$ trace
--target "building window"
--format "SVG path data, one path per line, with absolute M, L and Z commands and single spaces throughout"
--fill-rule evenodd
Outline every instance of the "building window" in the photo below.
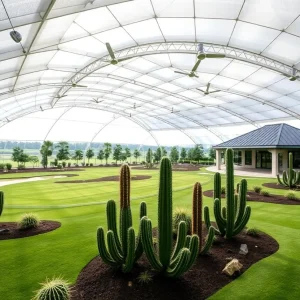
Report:
M 241 151 L 237 150 L 234 150 L 234 164 L 239 165 L 241 165 L 242 159 L 242 155 Z
M 249 151 L 245 151 L 245 165 L 252 165 L 252 152 L 251 150 Z

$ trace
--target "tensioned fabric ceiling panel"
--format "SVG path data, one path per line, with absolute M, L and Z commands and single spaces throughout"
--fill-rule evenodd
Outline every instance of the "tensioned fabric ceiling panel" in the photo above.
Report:
M 42 140 L 46 138 L 89 142 L 104 139 L 142 143 L 146 140 L 150 144 L 186 145 L 195 143 L 215 144 L 269 123 L 287 122 L 300 127 L 300 2 L 296 0 L 210 0 L 97 0 L 93 1 L 81 0 L 2 0 L 9 16 L 0 3 L 0 139 L 9 139 L 9 133 L 18 127 L 18 133 L 10 136 L 15 139 Z M 22 36 L 22 44 L 14 42 L 10 37 L 11 23 Z M 128 131 L 127 138 L 124 132 L 126 127 Z M 196 57 L 200 52 L 201 61 Z M 70 127 L 77 128 L 72 133 Z

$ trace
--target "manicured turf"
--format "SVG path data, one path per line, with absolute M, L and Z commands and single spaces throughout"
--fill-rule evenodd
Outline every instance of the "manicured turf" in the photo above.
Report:
M 74 178 L 51 179 L 44 181 L 25 183 L 2 187 L 6 198 L 5 207 L 0 221 L 16 221 L 25 212 L 37 212 L 41 219 L 59 220 L 62 224 L 61 228 L 50 233 L 23 239 L 0 241 L 0 299 L 12 300 L 29 299 L 33 296 L 33 292 L 45 278 L 60 275 L 74 283 L 81 269 L 97 254 L 96 239 L 96 229 L 100 224 L 106 227 L 105 204 L 108 199 L 118 200 L 119 187 L 117 182 L 104 182 L 77 184 L 58 184 L 54 181 L 95 178 L 119 174 L 119 168 L 92 168 L 82 172 L 78 172 L 79 176 Z M 300 241 L 299 237 L 300 221 L 300 206 L 289 206 L 251 202 L 253 214 L 249 226 L 254 226 L 268 233 L 276 238 L 281 246 L 277 253 L 253 266 L 239 278 L 213 296 L 212 299 L 299 299 L 300 291 L 299 282 L 300 266 Z M 148 215 L 156 224 L 157 206 L 156 194 L 158 182 L 158 171 L 134 170 L 131 175 L 148 174 L 152 176 L 150 180 L 132 181 L 132 200 L 131 204 L 134 217 L 134 225 L 137 230 L 138 209 L 140 201 L 146 201 L 148 206 Z M 197 180 L 204 184 L 203 191 L 213 187 L 212 174 L 205 174 L 201 175 L 197 172 L 173 172 L 174 207 L 178 206 L 191 208 L 191 202 L 192 186 Z M 265 181 L 269 182 L 274 181 L 269 179 L 255 179 L 251 178 L 248 182 L 249 186 L 260 185 Z M 266 189 L 274 193 L 285 195 L 286 191 Z M 212 206 L 212 200 L 205 197 L 205 204 Z

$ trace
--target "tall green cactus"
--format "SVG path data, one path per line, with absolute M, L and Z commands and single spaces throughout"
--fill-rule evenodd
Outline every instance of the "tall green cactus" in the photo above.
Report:
M 0 217 L 1 215 L 3 210 L 4 202 L 4 195 L 3 191 L 0 191 Z
M 221 199 L 221 174 L 217 172 L 216 174 L 215 172 L 214 179 L 214 199 L 219 198 L 217 199 Z
M 107 236 L 107 242 L 108 250 L 106 246 L 104 231 L 103 227 L 99 227 L 97 231 L 97 238 L 99 254 L 103 261 L 107 264 L 112 266 L 121 268 L 124 273 L 131 271 L 134 263 L 143 253 L 143 250 L 140 233 L 136 239 L 134 230 L 132 227 L 132 218 L 130 204 L 130 170 L 128 165 L 122 165 L 120 173 L 120 237 L 118 237 L 116 215 L 116 204 L 114 200 L 108 200 L 106 211 L 107 213 L 107 223 L 108 227 Z M 146 203 L 142 202 L 140 206 L 140 219 L 146 215 Z
M 239 188 L 239 194 L 235 196 L 234 189 L 234 179 L 233 156 L 233 149 L 227 149 L 226 152 L 226 207 L 222 208 L 221 203 L 221 198 L 216 198 L 214 201 L 214 214 L 219 234 L 227 238 L 231 238 L 241 232 L 246 225 L 249 220 L 251 213 L 251 208 L 246 205 L 247 185 L 247 181 L 244 179 L 241 180 Z M 205 223 L 208 229 L 211 225 L 209 213 L 209 208 L 205 206 L 204 211 Z M 222 184 L 219 180 L 218 185 Z M 215 178 L 219 178 L 216 175 Z
M 281 181 L 279 174 L 278 173 L 277 177 L 279 184 L 292 188 L 300 184 L 300 172 L 293 169 L 293 154 L 291 153 L 289 153 L 289 166 L 288 171 L 284 170 L 283 173 L 283 177 Z
M 178 277 L 190 268 L 193 264 L 197 256 L 199 247 L 199 239 L 197 235 L 187 236 L 187 227 L 185 222 L 183 221 L 179 223 L 176 245 L 172 251 L 172 169 L 170 160 L 166 157 L 161 159 L 160 168 L 160 175 L 158 199 L 158 254 L 153 246 L 152 235 L 152 224 L 151 220 L 144 216 L 141 221 L 141 233 L 143 248 L 150 263 L 153 268 L 169 277 Z
M 202 229 L 202 202 L 203 204 L 202 197 L 202 187 L 200 183 L 196 182 L 193 189 L 193 208 L 192 229 L 192 233 L 198 235 L 199 237 L 199 254 L 205 254 L 211 247 L 214 239 L 215 233 L 215 229 L 211 226 L 209 227 L 208 234 L 204 247 L 202 244 L 203 244 Z

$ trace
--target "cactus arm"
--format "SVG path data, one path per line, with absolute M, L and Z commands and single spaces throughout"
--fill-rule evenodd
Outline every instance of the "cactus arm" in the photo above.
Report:
M 283 171 L 283 178 L 282 178 L 285 185 L 288 186 L 288 182 L 287 173 L 286 171 Z
M 225 232 L 226 222 L 222 216 L 221 213 L 221 203 L 219 199 L 215 199 L 214 206 L 214 212 L 216 221 L 219 231 L 222 236 L 224 236 Z
M 209 207 L 205 206 L 204 209 L 204 219 L 207 230 L 212 226 L 211 224 L 209 211 Z
M 235 224 L 239 224 L 241 221 L 244 215 L 245 211 L 246 204 L 247 186 L 247 181 L 244 179 L 242 179 L 241 184 L 239 196 L 239 206 L 237 214 L 237 218 L 236 219 Z
M 158 271 L 162 271 L 163 270 L 163 266 L 160 262 L 154 248 L 152 238 L 152 226 L 151 221 L 147 217 L 143 217 L 141 220 L 141 237 L 144 251 L 152 267 Z
M 118 265 L 111 257 L 106 247 L 104 235 L 104 231 L 102 227 L 99 227 L 97 231 L 97 242 L 99 254 L 101 258 L 104 262 L 105 263 L 113 267 L 114 267 Z
M 233 235 L 235 235 L 241 232 L 244 228 L 248 222 L 251 214 L 251 207 L 249 206 L 247 206 L 245 210 L 244 216 L 243 217 L 241 221 L 235 228 L 233 232 Z
M 1 190 L 0 193 L 0 217 L 1 215 L 3 210 L 4 202 L 4 194 Z
M 165 269 L 169 266 L 171 256 L 172 246 L 172 168 L 170 160 L 165 157 L 161 159 L 160 170 L 160 177 L 158 199 L 158 248 L 160 261 Z
M 185 222 L 183 221 L 182 220 L 179 224 L 178 228 L 176 244 L 174 248 L 173 253 L 171 257 L 171 260 L 173 260 L 178 254 L 183 247 L 184 247 L 187 233 L 187 227 Z
M 224 220 L 226 220 L 227 213 L 226 210 L 227 212 L 226 208 L 227 207 L 222 207 L 221 212 L 221 214 Z
M 107 239 L 108 249 L 111 256 L 113 260 L 120 264 L 122 264 L 124 260 L 124 256 L 118 251 L 116 243 L 114 236 L 114 234 L 112 231 L 108 231 L 107 234 Z
M 129 228 L 132 227 L 132 220 L 131 211 L 130 207 L 125 207 L 127 208 L 122 208 L 120 212 L 120 231 L 121 243 L 123 251 L 124 257 L 127 255 L 127 233 Z
M 234 187 L 233 156 L 233 150 L 231 149 L 227 149 L 226 154 L 227 152 L 226 159 L 226 203 L 227 209 L 226 230 L 226 237 L 230 238 L 232 235 L 234 228 L 235 215 L 234 210 Z
M 208 233 L 208 234 L 205 245 L 204 246 L 201 250 L 200 248 L 200 253 L 201 255 L 206 254 L 211 247 L 213 243 L 215 234 L 215 231 L 213 227 L 210 227 Z
M 136 240 L 135 257 L 135 261 L 139 259 L 143 252 L 143 248 L 141 238 L 141 226 L 139 229 L 139 233 Z M 140 220 L 145 216 L 147 215 L 147 206 L 145 202 L 141 202 L 140 207 Z
M 214 179 L 214 199 L 219 198 L 217 199 L 221 199 L 221 175 L 218 171 L 216 174 L 215 172 Z
M 123 264 L 122 269 L 123 272 L 126 273 L 130 272 L 133 266 L 135 259 L 135 233 L 133 228 L 132 227 L 128 229 L 127 246 L 127 254 L 125 262 L 125 264 Z
M 187 248 L 189 248 L 190 247 L 191 237 L 192 236 L 188 235 L 187 234 L 184 247 Z
M 179 255 L 179 259 L 178 259 L 177 263 L 174 268 L 170 268 L 169 266 L 165 273 L 167 277 L 171 277 L 174 278 L 178 277 L 183 273 L 184 273 L 187 268 L 190 258 L 190 252 L 187 248 L 183 248 L 178 255 Z
M 278 183 L 281 185 L 285 185 L 281 180 L 279 174 L 277 176 Z
M 200 250 L 199 247 L 199 237 L 197 235 L 193 235 L 192 237 L 191 235 L 191 240 L 188 249 L 190 250 L 191 256 L 190 254 L 190 259 L 187 266 L 185 271 L 187 271 L 194 263 L 197 257 Z

